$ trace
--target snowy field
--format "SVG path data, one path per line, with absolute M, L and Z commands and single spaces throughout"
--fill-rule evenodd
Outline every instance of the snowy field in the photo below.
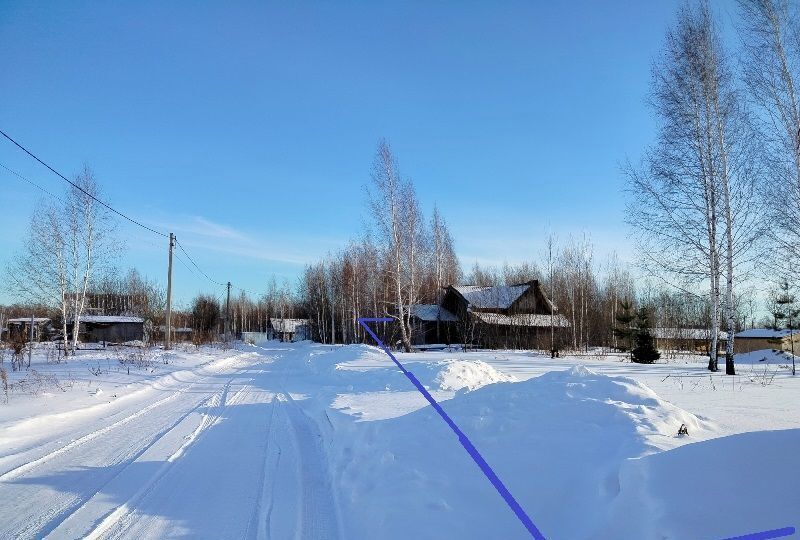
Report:
M 49 363 L 46 351 L 36 351 L 30 370 L 10 374 L 8 400 L 0 409 L 0 538 L 403 538 L 526 538 L 528 534 L 447 427 L 385 354 L 374 347 L 271 343 L 262 347 L 184 349 L 170 352 L 129 349 L 81 352 L 66 363 Z M 791 378 L 788 358 L 764 352 L 738 356 L 738 376 L 710 375 L 701 357 L 678 356 L 653 366 L 634 365 L 615 356 L 590 355 L 555 359 L 521 351 L 399 353 L 399 357 L 466 433 L 548 539 L 719 539 L 800 524 L 800 377 Z M 676 435 L 682 423 L 688 428 L 688 436 Z

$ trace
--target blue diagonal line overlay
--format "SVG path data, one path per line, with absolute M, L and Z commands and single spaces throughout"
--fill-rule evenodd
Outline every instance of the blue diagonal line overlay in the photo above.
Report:
M 768 540 L 778 538 L 782 538 L 794 535 L 796 531 L 795 527 L 786 527 L 762 532 L 746 534 L 747 535 L 738 536 L 725 539 L 726 540 Z
M 357 320 L 375 341 L 426 399 L 458 437 L 459 441 L 531 535 L 535 540 L 545 540 L 545 538 L 535 525 L 527 514 L 468 438 L 436 401 L 415 376 L 402 365 L 368 325 L 367 323 L 378 322 L 394 322 L 393 318 L 362 318 Z M 796 534 L 796 528 L 791 526 L 783 528 L 731 537 L 724 540 L 768 540 L 787 537 Z
M 531 535 L 535 540 L 545 540 L 545 538 L 510 492 L 467 437 L 412 373 L 406 370 L 366 323 L 373 322 L 390 322 L 394 320 L 390 318 L 359 318 L 358 321 L 376 342 L 379 346 L 394 362 L 455 433 L 462 445 Z

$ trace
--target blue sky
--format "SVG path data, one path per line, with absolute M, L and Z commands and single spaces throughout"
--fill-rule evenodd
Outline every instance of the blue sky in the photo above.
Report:
M 256 293 L 264 290 L 270 275 L 293 281 L 304 266 L 355 237 L 364 219 L 364 191 L 378 138 L 389 139 L 404 173 L 414 180 L 426 210 L 437 203 L 451 226 L 464 265 L 541 258 L 543 237 L 549 226 L 560 238 L 588 233 L 600 258 L 613 250 L 632 258 L 625 225 L 620 161 L 637 158 L 654 135 L 654 123 L 645 102 L 651 64 L 674 17 L 679 2 L 277 2 L 132 2 L 122 6 L 98 2 L 28 3 L 7 1 L 0 4 L 0 126 L 68 176 L 90 163 L 112 205 L 159 229 L 174 231 L 200 266 L 212 277 Z M 0 265 L 20 247 L 31 212 L 42 193 L 1 170 Z M 135 267 L 156 280 L 166 281 L 166 240 L 122 224 L 119 230 L 128 247 L 118 266 Z M 52 191 L 62 190 L 64 183 L 6 142 L 0 141 L 0 162 Z M 180 304 L 200 290 L 218 290 L 177 261 L 175 290 Z M 716 5 L 727 24 L 734 6 L 724 3 Z M 3 289 L 0 302 L 13 299 Z

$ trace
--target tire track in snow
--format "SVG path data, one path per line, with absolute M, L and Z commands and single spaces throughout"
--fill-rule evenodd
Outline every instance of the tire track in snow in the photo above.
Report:
M 30 471 L 60 455 L 70 451 L 92 440 L 145 415 L 154 409 L 175 399 L 183 393 L 191 388 L 195 384 L 185 389 L 179 390 L 172 394 L 145 407 L 134 413 L 98 430 L 89 433 L 74 440 L 67 444 L 36 459 L 13 468 L 0 475 L 0 481 L 7 481 L 18 477 Z
M 141 417 L 164 404 L 174 400 L 214 375 L 201 375 L 203 379 L 192 383 L 187 387 L 177 389 L 170 395 L 146 406 L 127 416 L 99 429 L 74 439 L 65 445 L 49 452 L 35 459 L 12 468 L 0 474 L 0 482 L 15 479 L 60 455 L 95 439 L 115 429 Z M 212 368 L 223 367 L 219 364 L 226 364 L 233 360 L 243 359 L 255 355 L 252 353 L 246 353 L 222 358 L 202 364 L 197 370 L 185 370 L 197 374 L 201 371 Z M 173 372 L 164 377 L 173 378 L 181 372 Z M 159 379 L 152 384 L 151 388 L 164 381 Z M 10 458 L 22 454 L 23 452 L 3 457 Z
M 259 497 L 252 513 L 246 534 L 248 538 L 254 537 L 258 540 L 267 540 L 270 536 L 270 523 L 274 500 L 275 486 L 274 472 L 280 465 L 280 447 L 273 439 L 275 431 L 275 411 L 278 406 L 278 393 L 271 398 L 270 413 L 267 423 L 264 452 L 260 474 L 261 481 Z
M 287 391 L 280 408 L 286 415 L 290 427 L 294 434 L 298 456 L 300 474 L 298 479 L 300 496 L 299 525 L 296 538 L 307 540 L 334 540 L 341 537 L 337 505 L 331 483 L 331 478 L 326 457 L 322 444 L 323 439 L 319 428 L 313 419 L 309 418 L 295 402 Z
M 184 443 L 165 460 L 161 466 L 147 482 L 139 488 L 133 496 L 109 514 L 102 518 L 94 528 L 83 537 L 87 539 L 98 539 L 104 537 L 124 537 L 125 529 L 139 501 L 148 495 L 171 469 L 174 463 L 188 451 L 192 445 L 196 443 L 208 429 L 219 422 L 224 412 L 228 406 L 238 403 L 248 387 L 245 385 L 237 391 L 231 399 L 227 400 L 227 385 L 218 403 L 214 405 L 217 410 L 212 414 L 203 413 L 204 418 L 194 431 L 185 439 Z
M 92 488 L 92 492 L 84 492 L 69 500 L 67 504 L 49 510 L 47 514 L 32 522 L 24 529 L 18 532 L 20 537 L 35 536 L 41 538 L 45 537 L 53 532 L 73 515 L 81 510 L 84 505 L 104 489 L 108 485 L 123 474 L 135 462 L 143 455 L 200 408 L 214 405 L 215 397 L 224 401 L 235 377 L 230 379 L 222 389 L 211 396 L 201 400 L 192 406 L 166 427 L 157 432 L 146 444 L 131 455 L 125 457 L 116 464 L 122 464 L 121 468 L 108 478 L 100 485 Z

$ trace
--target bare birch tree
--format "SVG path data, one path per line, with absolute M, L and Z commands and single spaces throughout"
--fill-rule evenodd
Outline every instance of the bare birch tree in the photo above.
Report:
M 32 216 L 28 237 L 23 248 L 12 261 L 8 271 L 9 280 L 18 292 L 28 299 L 57 307 L 61 318 L 62 333 L 66 349 L 68 335 L 67 330 L 68 323 L 74 323 L 70 349 L 75 350 L 78 338 L 79 321 L 84 309 L 86 296 L 92 282 L 112 252 L 111 220 L 107 210 L 95 201 L 100 196 L 99 187 L 90 168 L 85 165 L 83 171 L 73 179 L 77 187 L 71 185 L 62 201 L 50 203 L 41 203 Z
M 377 239 L 384 255 L 390 266 L 390 274 L 394 309 L 387 311 L 386 315 L 397 319 L 399 324 L 402 344 L 406 352 L 411 350 L 410 309 L 418 301 L 420 282 L 418 266 L 424 259 L 424 224 L 413 184 L 408 179 L 401 177 L 396 161 L 388 143 L 381 139 L 373 166 L 372 175 L 372 185 L 367 188 L 369 202 Z
M 755 174 L 749 162 L 746 115 L 736 91 L 709 7 L 703 2 L 698 8 L 685 7 L 680 11 L 676 28 L 668 33 L 663 57 L 654 64 L 651 103 L 660 121 L 657 144 L 646 153 L 644 166 L 640 169 L 627 166 L 629 194 L 628 219 L 638 234 L 638 243 L 643 265 L 650 273 L 680 288 L 691 289 L 705 281 L 709 289 L 711 337 L 709 370 L 717 371 L 717 348 L 720 326 L 722 288 L 720 282 L 725 276 L 724 309 L 729 331 L 735 332 L 734 286 L 736 268 L 745 262 L 756 231 L 753 226 L 757 214 L 752 205 Z M 726 371 L 733 374 L 733 343 L 730 339 L 726 353 Z
M 759 139 L 769 180 L 763 184 L 768 219 L 771 226 L 765 228 L 776 250 L 763 260 L 768 263 L 772 274 L 787 275 L 800 261 L 800 94 L 800 4 L 785 0 L 741 0 L 742 23 L 741 27 L 745 56 L 743 64 L 745 78 L 750 94 L 760 111 Z

